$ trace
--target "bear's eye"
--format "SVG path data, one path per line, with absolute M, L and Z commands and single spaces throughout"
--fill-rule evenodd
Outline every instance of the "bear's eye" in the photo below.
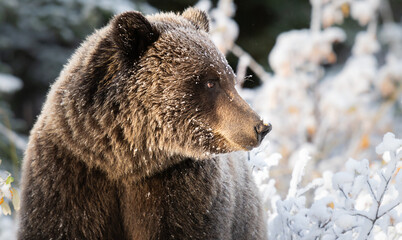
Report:
M 215 87 L 216 83 L 212 81 L 207 81 L 206 84 L 207 87 L 211 89 Z

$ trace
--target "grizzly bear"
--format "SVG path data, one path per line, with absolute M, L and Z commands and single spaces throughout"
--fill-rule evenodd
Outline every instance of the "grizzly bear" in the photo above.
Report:
M 51 88 L 42 111 L 32 131 L 24 159 L 22 185 L 22 204 L 19 217 L 18 239 L 245 239 L 263 239 L 267 237 L 263 211 L 246 159 L 234 159 L 224 153 L 251 149 L 259 145 L 264 136 L 271 130 L 271 125 L 263 123 L 260 118 L 238 94 L 235 89 L 235 75 L 225 59 L 209 38 L 209 18 L 204 12 L 189 7 L 183 14 L 165 13 L 145 16 L 138 12 L 128 12 L 115 16 L 108 25 L 89 36 L 71 58 Z

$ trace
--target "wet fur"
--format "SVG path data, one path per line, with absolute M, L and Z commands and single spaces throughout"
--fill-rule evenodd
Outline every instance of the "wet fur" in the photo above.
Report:
M 233 78 L 233 73 L 226 61 L 209 39 L 207 17 L 204 13 L 189 8 L 182 16 L 171 13 L 153 15 L 146 18 L 135 12 L 128 12 L 114 18 L 109 25 L 97 31 L 85 41 L 72 57 L 52 87 L 38 120 L 31 132 L 28 148 L 24 158 L 20 220 L 19 239 L 265 239 L 266 235 L 263 214 L 247 164 L 244 160 L 226 157 L 212 158 L 210 153 L 224 153 L 236 150 L 215 127 L 223 124 L 214 110 L 214 103 L 206 104 L 200 101 L 200 92 L 191 81 L 203 81 L 198 77 L 218 72 L 228 79 Z

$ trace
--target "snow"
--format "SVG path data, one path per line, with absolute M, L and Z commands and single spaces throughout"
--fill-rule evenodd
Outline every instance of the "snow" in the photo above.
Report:
M 364 26 L 368 24 L 370 20 L 372 20 L 375 16 L 377 11 L 380 4 L 380 0 L 354 0 L 356 1 L 351 1 L 351 16 L 358 21 L 360 25 Z
M 335 174 L 332 180 L 334 188 L 337 189 L 339 189 L 339 187 L 344 185 L 347 184 L 353 183 L 354 179 L 354 175 L 348 172 L 339 172 Z
M 357 33 L 354 48 L 353 46 L 352 53 L 355 55 L 361 55 L 377 53 L 380 49 L 380 45 L 376 38 L 376 36 L 370 33 L 364 31 L 362 32 Z
M 11 199 L 12 199 L 12 196 L 10 190 L 10 186 L 11 188 L 10 184 L 5 184 L 1 186 L 0 190 L 4 195 L 6 198 Z
M 395 227 L 396 229 L 396 233 L 402 235 L 402 222 L 399 223 L 395 225 L 397 226 Z
M 351 158 L 346 162 L 345 167 L 348 172 L 350 172 L 360 174 L 368 174 L 369 172 L 369 161 L 366 159 L 361 160 L 359 161 Z
M 382 154 L 388 151 L 395 151 L 401 147 L 402 147 L 402 140 L 400 139 L 396 139 L 394 134 L 389 132 L 384 135 L 383 142 L 379 145 L 376 148 L 376 153 L 378 154 Z
M 15 223 L 14 219 L 9 216 L 0 216 L 0 239 L 5 240 L 9 240 L 16 239 L 16 233 L 17 227 Z
M 194 7 L 204 11 L 207 12 L 212 8 L 212 4 L 210 0 L 201 0 L 197 2 L 194 6 Z
M 12 75 L 8 74 L 0 73 L 0 91 L 3 92 L 8 93 L 12 93 L 21 89 L 23 85 L 23 82 L 18 78 Z
M 265 151 L 265 150 L 269 144 L 269 141 L 265 140 L 264 140 L 259 147 L 254 149 L 250 151 L 249 156 L 250 154 L 250 163 L 255 169 L 260 170 L 269 165 L 272 166 L 272 165 L 276 165 L 278 162 L 278 160 L 281 156 L 276 155 L 268 157 L 266 152 Z
M 306 65 L 310 62 L 317 64 L 324 63 L 333 63 L 335 60 L 335 56 L 332 50 L 332 44 L 335 42 L 340 42 L 344 41 L 346 37 L 344 32 L 340 28 L 330 27 L 319 33 L 313 33 L 308 29 L 298 30 L 294 30 L 280 34 L 274 47 L 269 55 L 269 62 L 274 72 L 280 76 L 289 76 L 295 74 L 296 70 L 307 67 Z M 305 47 L 300 48 L 301 45 Z
M 323 9 L 322 17 L 322 21 L 323 27 L 327 27 L 331 26 L 335 24 L 342 24 L 344 19 L 343 16 L 341 9 L 336 6 L 332 4 L 327 4 Z
M 239 29 L 237 24 L 232 18 L 234 15 L 236 8 L 234 3 L 230 0 L 220 0 L 218 3 L 216 8 L 212 8 L 212 2 L 209 0 L 200 0 L 194 7 L 204 11 L 209 12 L 210 20 L 210 37 L 214 43 L 222 53 L 227 54 L 228 50 L 232 48 L 234 43 L 237 38 L 239 33 Z
M 312 205 L 309 212 L 309 217 L 317 221 L 324 222 L 325 222 L 329 221 L 331 217 L 331 213 L 333 208 L 329 207 L 333 205 L 333 199 L 329 197 L 327 197 L 315 201 Z
M 296 197 L 298 187 L 301 181 L 305 171 L 304 171 L 306 166 L 308 162 L 311 158 L 309 155 L 308 150 L 304 149 L 301 149 L 299 153 L 299 158 L 295 165 L 291 180 L 287 197 L 288 198 Z
M 335 222 L 337 226 L 341 228 L 346 229 L 350 228 L 354 226 L 356 222 L 356 217 L 352 216 L 348 214 L 343 214 L 339 216 L 338 216 Z

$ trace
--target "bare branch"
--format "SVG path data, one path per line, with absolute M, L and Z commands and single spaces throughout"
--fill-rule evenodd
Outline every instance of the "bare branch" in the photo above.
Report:
M 377 196 L 375 195 L 371 185 L 369 181 L 369 179 L 366 180 L 368 181 L 366 181 L 369 187 L 371 194 L 376 201 L 378 202 Z
M 338 187 L 342 193 L 344 195 L 345 199 L 349 199 L 349 198 L 344 191 L 343 188 L 338 185 Z
M 21 150 L 25 150 L 27 145 L 27 141 L 21 137 L 16 134 L 16 133 L 12 131 L 8 128 L 4 126 L 4 125 L 0 123 L 0 134 L 2 134 L 6 136 L 9 140 L 15 144 L 15 146 Z
M 381 175 L 385 182 L 386 182 L 382 193 L 379 200 L 378 200 L 379 202 L 378 207 L 380 206 L 386 191 L 388 188 L 389 183 L 392 177 L 392 173 L 391 175 L 387 180 L 381 171 Z M 394 169 L 392 172 L 393 172 L 396 170 Z
M 230 50 L 236 57 L 241 58 L 242 56 L 246 56 L 248 58 L 249 62 L 249 68 L 260 78 L 262 82 L 268 81 L 271 77 L 271 74 L 270 74 L 264 70 L 264 69 L 261 65 L 239 46 L 235 44 L 234 44 L 232 48 Z M 240 85 L 243 82 L 239 82 Z
M 401 204 L 401 202 L 398 202 L 391 206 L 390 208 L 386 210 L 378 216 L 377 217 L 378 220 L 380 218 L 389 212 L 393 209 L 397 207 L 397 206 Z
M 363 214 L 359 213 L 353 213 L 350 215 L 354 216 L 358 216 L 363 217 L 371 221 L 372 222 L 376 221 Z

